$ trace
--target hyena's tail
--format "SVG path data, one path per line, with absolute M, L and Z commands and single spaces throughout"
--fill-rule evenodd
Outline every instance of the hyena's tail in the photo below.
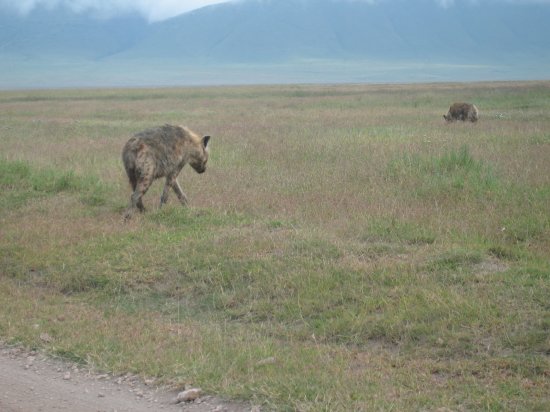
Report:
M 138 171 L 136 168 L 136 155 L 128 143 L 123 149 L 122 158 L 125 169 L 131 186 L 133 191 L 135 191 L 137 185 L 138 177 Z
M 137 178 L 138 180 L 137 174 L 135 168 L 130 168 L 132 169 L 126 169 L 126 173 L 127 173 L 132 190 L 133 191 L 135 191 L 137 184 Z

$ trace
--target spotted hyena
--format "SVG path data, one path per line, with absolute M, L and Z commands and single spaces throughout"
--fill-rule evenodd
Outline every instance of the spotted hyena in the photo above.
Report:
M 170 188 L 173 189 L 182 205 L 187 205 L 187 198 L 177 181 L 177 177 L 185 164 L 190 164 L 196 172 L 201 173 L 205 171 L 208 158 L 208 144 L 210 136 L 201 137 L 192 131 L 185 127 L 169 125 L 146 130 L 136 134 L 128 140 L 123 149 L 122 156 L 123 163 L 133 191 L 129 207 L 125 215 L 128 219 L 137 210 L 143 213 L 144 209 L 142 198 L 154 180 L 163 177 L 167 178 L 160 200 L 160 206 L 167 202 Z
M 479 118 L 479 113 L 478 109 L 474 104 L 466 103 L 455 103 L 451 105 L 447 114 L 443 115 L 444 119 L 448 122 L 453 122 L 458 120 L 465 121 L 467 120 L 472 122 L 476 122 Z

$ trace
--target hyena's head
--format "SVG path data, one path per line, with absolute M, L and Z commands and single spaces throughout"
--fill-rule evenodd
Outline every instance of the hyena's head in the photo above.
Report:
M 455 119 L 453 114 L 449 109 L 449 112 L 447 114 L 443 115 L 443 119 L 444 118 L 446 122 L 453 122 Z
M 204 136 L 196 142 L 195 141 L 189 157 L 189 163 L 194 170 L 198 173 L 204 173 L 206 169 L 206 164 L 208 160 L 208 143 L 210 139 L 210 136 Z

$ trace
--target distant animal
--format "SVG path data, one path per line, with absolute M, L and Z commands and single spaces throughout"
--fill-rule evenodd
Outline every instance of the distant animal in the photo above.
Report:
M 145 210 L 142 200 L 143 196 L 156 178 L 166 177 L 166 181 L 160 200 L 160 207 L 167 202 L 170 188 L 174 191 L 182 205 L 187 205 L 187 198 L 177 181 L 177 177 L 183 167 L 188 163 L 198 173 L 205 172 L 209 154 L 208 145 L 211 136 L 201 137 L 186 127 L 170 125 L 165 125 L 140 132 L 131 137 L 123 147 L 122 156 L 123 163 L 133 192 L 130 200 L 130 204 L 125 214 L 125 218 L 130 218 L 136 210 L 141 212 Z
M 477 122 L 479 118 L 479 113 L 478 109 L 474 104 L 466 103 L 455 103 L 451 105 L 447 114 L 443 115 L 444 119 L 448 122 L 453 122 L 458 120 L 463 121 Z

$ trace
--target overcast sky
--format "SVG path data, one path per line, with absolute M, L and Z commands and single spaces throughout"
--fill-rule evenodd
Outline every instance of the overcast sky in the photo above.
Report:
M 209 5 L 226 2 L 228 0 L 0 0 L 0 6 L 6 9 L 14 10 L 22 14 L 25 14 L 33 10 L 37 6 L 49 8 L 53 8 L 61 6 L 67 7 L 76 12 L 94 12 L 107 17 L 122 13 L 134 12 L 138 12 L 151 21 L 155 21 L 165 19 L 186 12 Z
M 164 19 L 205 6 L 230 1 L 243 1 L 241 0 L 0 0 L 0 7 L 7 9 L 14 10 L 22 14 L 28 13 L 38 6 L 53 8 L 60 6 L 65 6 L 77 12 L 93 12 L 108 17 L 121 13 L 136 12 L 141 14 L 150 21 L 156 21 Z M 488 3 L 509 2 L 521 4 L 530 3 L 550 4 L 550 0 L 433 0 L 434 4 L 443 7 L 451 7 L 455 4 L 462 2 L 475 3 L 490 2 Z M 389 1 L 393 0 L 333 0 L 336 1 L 362 1 L 370 3 Z M 308 0 L 313 2 L 317 0 Z

